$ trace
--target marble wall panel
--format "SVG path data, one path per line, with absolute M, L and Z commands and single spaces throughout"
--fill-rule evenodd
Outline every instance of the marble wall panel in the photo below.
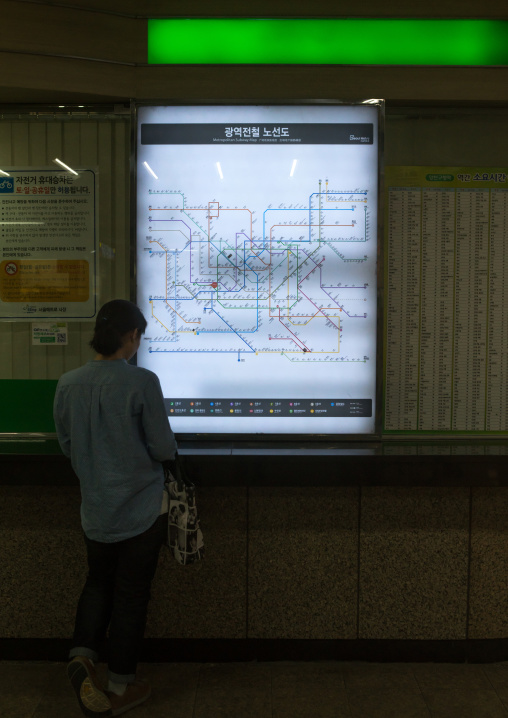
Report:
M 0 487 L 0 550 L 0 638 L 68 638 L 72 636 L 76 606 L 86 575 L 86 554 L 80 522 L 79 509 L 80 499 L 78 487 Z M 161 550 L 159 565 L 153 585 L 146 635 L 151 637 L 208 638 L 245 638 L 246 614 L 246 488 L 216 488 L 199 490 L 199 508 L 206 544 L 206 558 L 201 565 L 183 567 L 177 564 L 166 549 Z
M 247 528 L 246 499 L 247 488 L 241 487 L 197 487 L 197 503 L 205 544 L 205 557 L 203 561 L 190 566 L 180 566 L 166 549 L 161 552 L 158 569 L 152 587 L 152 600 L 150 604 L 146 635 L 155 638 L 246 638 Z
M 0 637 L 11 638 L 67 638 L 72 635 L 76 605 L 86 576 L 86 557 L 79 513 L 80 496 L 78 487 L 1 486 L 0 494 Z
M 469 639 L 508 638 L 508 487 L 486 487 L 473 489 L 471 544 L 470 610 L 469 617 Z
M 268 639 L 350 639 L 356 637 L 357 622 L 358 534 L 358 489 L 347 487 L 259 487 L 249 489 L 249 520 L 248 637 Z
M 361 503 L 359 632 L 359 638 L 388 639 L 465 639 L 466 633 L 469 532 L 469 500 L 470 492 L 468 488 L 428 487 L 363 487 Z
M 508 630 L 508 487 L 473 488 L 471 543 L 469 534 L 470 488 L 442 487 L 318 487 L 199 487 L 199 506 L 207 553 L 203 563 L 182 568 L 163 549 L 153 586 L 146 635 L 153 638 L 368 639 L 407 639 L 434 640 L 506 638 Z M 86 574 L 86 557 L 79 516 L 79 487 L 1 486 L 0 491 L 0 638 L 70 638 L 76 605 Z M 470 590 L 469 622 L 466 626 Z

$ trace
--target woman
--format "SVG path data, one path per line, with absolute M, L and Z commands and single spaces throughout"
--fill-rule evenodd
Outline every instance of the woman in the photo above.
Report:
M 167 536 L 167 495 L 164 491 L 164 470 L 161 462 L 172 462 L 176 457 L 177 445 L 169 424 L 159 380 L 153 372 L 126 363 L 137 353 L 147 322 L 137 306 L 125 300 L 114 300 L 104 305 L 98 313 L 91 346 L 96 352 L 95 359 L 78 369 L 65 374 L 59 379 L 54 402 L 54 417 L 59 442 L 64 454 L 70 458 L 81 487 L 81 519 L 87 551 L 89 572 L 78 605 L 68 673 L 83 714 L 94 717 L 118 715 L 145 701 L 150 695 L 149 685 L 135 680 L 139 646 L 144 634 L 151 584 L 156 568 L 160 548 Z M 108 687 L 103 687 L 98 680 L 94 666 L 109 625 Z

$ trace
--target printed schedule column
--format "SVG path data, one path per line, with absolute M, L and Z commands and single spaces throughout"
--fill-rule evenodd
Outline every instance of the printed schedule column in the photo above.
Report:
M 455 203 L 455 190 L 431 189 L 422 191 L 422 279 L 421 302 L 421 336 L 419 360 L 420 368 L 418 430 L 449 430 L 451 421 L 451 387 L 453 348 L 453 299 L 454 277 Z
M 453 365 L 453 410 L 452 429 L 466 431 L 483 431 L 485 427 L 486 391 L 485 378 L 488 310 L 489 195 L 489 191 L 469 190 L 457 191 L 456 219 L 455 298 L 454 356 Z
M 420 189 L 394 188 L 389 192 L 388 267 L 387 346 L 388 361 L 386 372 L 385 403 L 385 425 L 387 429 L 417 430 L 419 328 L 420 318 L 420 253 L 421 231 L 421 193 Z
M 489 291 L 489 302 L 487 386 L 487 418 L 486 429 L 490 431 L 505 431 L 508 427 L 508 368 L 507 364 L 508 348 L 508 200 L 508 189 L 491 190 L 490 221 Z

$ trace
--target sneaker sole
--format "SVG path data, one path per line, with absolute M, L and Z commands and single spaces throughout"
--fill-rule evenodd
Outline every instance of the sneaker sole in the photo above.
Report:
M 67 668 L 67 673 L 77 697 L 79 705 L 82 711 L 87 718 L 106 718 L 112 716 L 111 703 L 106 695 L 95 686 L 84 664 L 78 661 L 72 661 Z
M 151 688 L 147 695 L 144 696 L 138 700 L 130 703 L 129 704 L 117 709 L 112 709 L 111 716 L 117 716 L 122 714 L 134 708 L 143 703 L 150 698 L 151 694 Z

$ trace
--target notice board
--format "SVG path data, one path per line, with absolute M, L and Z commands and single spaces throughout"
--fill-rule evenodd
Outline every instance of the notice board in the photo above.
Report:
M 384 406 L 384 433 L 391 434 L 499 435 L 508 432 L 508 168 L 392 166 L 386 168 L 385 237 Z
M 59 169 L 7 169 L 9 174 L 0 178 L 0 319 L 14 320 L 57 319 L 91 319 L 96 313 L 97 238 L 96 207 L 96 172 L 90 169 L 79 170 L 78 175 Z

